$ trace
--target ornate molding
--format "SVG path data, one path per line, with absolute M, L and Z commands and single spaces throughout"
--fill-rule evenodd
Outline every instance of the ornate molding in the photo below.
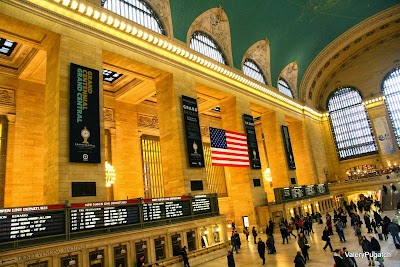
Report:
M 167 36 L 172 37 L 173 33 L 173 27 L 171 15 L 170 4 L 169 0 L 148 0 L 148 2 L 160 18 L 163 24 Z
M 11 105 L 15 105 L 15 94 L 14 90 L 4 89 L 5 88 L 0 88 L 0 104 Z
M 281 77 L 287 82 L 290 87 L 295 98 L 298 99 L 298 92 L 297 88 L 298 76 L 298 66 L 296 62 L 290 62 L 282 71 L 278 79 Z
M 202 126 L 200 127 L 201 135 L 202 136 L 210 137 L 209 136 L 209 127 L 207 126 Z
M 188 33 L 187 38 L 187 42 L 189 45 L 192 34 L 196 31 L 202 31 L 212 36 L 221 48 L 225 55 L 228 62 L 226 63 L 230 66 L 233 66 L 231 39 L 229 21 L 227 16 L 222 7 L 220 7 L 211 9 L 206 11 L 196 18 L 190 27 Z
M 260 40 L 252 45 L 247 51 L 244 56 L 242 60 L 242 66 L 247 57 L 255 61 L 261 68 L 267 81 L 267 84 L 271 85 L 272 83 L 271 79 L 270 60 L 270 52 L 269 41 L 267 40 Z
M 104 108 L 104 120 L 107 121 L 114 121 L 114 109 L 110 108 Z
M 138 114 L 138 126 L 141 127 L 145 127 L 150 128 L 159 129 L 158 117 L 157 116 L 142 114 Z

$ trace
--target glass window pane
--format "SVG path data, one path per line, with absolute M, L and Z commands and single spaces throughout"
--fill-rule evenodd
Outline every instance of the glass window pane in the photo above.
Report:
M 400 68 L 396 68 L 387 74 L 383 82 L 382 87 L 382 91 L 385 95 L 385 101 L 390 120 L 393 128 L 394 134 L 398 145 L 400 148 Z
M 292 91 L 290 87 L 287 82 L 286 83 L 283 79 L 279 79 L 278 84 L 278 88 L 279 92 L 280 92 L 292 98 L 294 98 Z
M 143 0 L 102 0 L 102 6 L 107 9 L 121 16 L 145 27 L 160 34 L 166 34 L 164 29 L 160 20 L 151 7 Z M 154 27 L 155 24 L 158 27 Z
M 263 73 L 262 72 L 260 67 L 254 61 L 250 59 L 246 59 L 243 65 L 243 71 L 245 75 L 250 77 L 264 84 L 267 84 L 266 80 Z
M 328 108 L 330 120 L 339 160 L 342 160 L 377 153 L 378 151 L 376 143 L 374 138 L 370 121 L 364 105 L 362 103 L 362 97 L 356 89 L 348 87 L 338 88 L 328 99 Z
M 213 39 L 203 32 L 198 31 L 193 33 L 190 42 L 190 48 L 200 53 L 225 65 L 227 65 L 227 63 L 222 51 Z

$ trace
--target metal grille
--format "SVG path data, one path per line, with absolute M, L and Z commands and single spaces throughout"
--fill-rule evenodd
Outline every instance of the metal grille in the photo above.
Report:
M 145 1 L 141 0 L 102 0 L 102 6 L 107 9 L 121 16 L 145 27 L 151 30 L 161 34 L 166 35 L 165 30 L 160 20 L 153 10 Z
M 250 59 L 246 59 L 243 65 L 243 71 L 245 75 L 258 81 L 264 84 L 267 84 L 266 80 L 261 69 L 257 64 L 256 62 Z
M 192 34 L 190 42 L 190 48 L 200 53 L 225 65 L 227 65 L 227 62 L 222 52 L 222 51 L 215 41 L 209 36 L 203 32 L 197 31 Z
M 164 185 L 162 171 L 161 151 L 160 146 L 160 141 L 159 137 L 146 135 L 141 135 L 141 142 L 142 154 L 143 170 L 144 192 L 145 198 L 155 198 L 164 197 Z
M 124 75 L 110 70 L 104 69 L 103 70 L 103 81 L 105 81 L 111 83 L 112 83 Z
M 287 82 L 282 79 L 279 79 L 278 84 L 278 88 L 279 92 L 280 92 L 292 98 L 294 98 L 292 91 L 290 87 Z
M 378 153 L 376 142 L 373 135 L 371 124 L 364 106 L 362 103 L 362 98 L 360 94 L 356 89 L 348 87 L 344 87 L 336 90 L 328 99 L 328 108 L 330 120 L 336 147 L 339 156 L 339 160 L 341 160 Z
M 7 55 L 5 56 L 10 56 L 14 50 L 17 44 L 16 42 L 2 38 L 0 38 L 0 54 Z
M 400 147 L 400 67 L 399 67 L 388 73 L 384 80 L 382 87 L 382 91 L 385 95 L 385 99 L 386 105 L 391 122 L 394 132 L 399 149 Z
M 217 193 L 219 198 L 220 197 L 228 197 L 227 193 L 226 180 L 225 176 L 224 167 L 218 166 L 212 166 L 211 157 L 211 153 L 210 144 L 206 143 L 203 143 L 204 156 L 205 160 L 205 164 L 207 175 L 208 188 L 210 193 Z

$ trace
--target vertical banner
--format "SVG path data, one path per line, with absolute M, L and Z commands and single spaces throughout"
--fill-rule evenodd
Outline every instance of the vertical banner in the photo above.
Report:
M 288 127 L 283 125 L 282 126 L 282 131 L 284 142 L 287 159 L 289 169 L 294 170 L 296 169 L 293 152 L 290 139 Z
M 251 115 L 243 114 L 244 124 L 247 140 L 249 158 L 252 170 L 253 169 L 261 169 L 261 165 L 258 147 L 257 141 L 254 124 L 254 120 L 252 116 Z
M 394 153 L 395 152 L 395 148 L 393 144 L 391 136 L 389 127 L 387 122 L 386 117 L 382 116 L 383 117 L 378 117 L 373 120 L 375 128 L 376 134 L 378 137 L 379 142 L 379 146 L 383 155 L 388 154 Z
M 187 144 L 187 150 L 189 162 L 189 167 L 205 167 L 204 162 L 203 150 L 202 143 L 199 118 L 198 114 L 197 101 L 196 99 L 192 98 L 182 95 L 182 104 L 184 117 L 185 131 L 186 138 Z
M 70 68 L 70 162 L 100 163 L 100 131 L 99 96 L 99 71 L 71 63 Z

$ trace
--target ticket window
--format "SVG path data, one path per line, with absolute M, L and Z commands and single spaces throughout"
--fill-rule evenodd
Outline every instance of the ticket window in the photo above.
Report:
M 71 256 L 63 257 L 61 259 L 61 267 L 78 267 L 78 255 L 69 255 Z
M 104 250 L 98 250 L 89 253 L 89 266 L 92 267 L 103 267 L 104 265 Z
M 181 239 L 181 235 L 179 234 L 175 234 L 177 235 L 172 235 L 171 238 L 172 242 L 172 246 L 173 256 L 179 256 L 182 246 Z
M 166 238 L 162 237 L 154 240 L 155 245 L 155 249 L 156 261 L 161 260 L 166 258 L 165 253 L 165 239 Z
M 114 259 L 115 267 L 127 267 L 127 252 L 126 245 L 120 245 L 122 246 L 114 247 Z
M 48 267 L 49 265 L 48 266 L 48 261 L 40 261 L 40 262 L 28 264 L 27 267 Z
M 143 255 L 145 258 L 146 263 L 148 261 L 147 252 L 147 242 L 145 241 L 135 242 L 136 259 L 137 260 L 141 258 Z
M 196 250 L 196 235 L 194 231 L 189 231 L 191 232 L 187 232 L 186 235 L 187 239 L 188 251 L 192 251 Z

